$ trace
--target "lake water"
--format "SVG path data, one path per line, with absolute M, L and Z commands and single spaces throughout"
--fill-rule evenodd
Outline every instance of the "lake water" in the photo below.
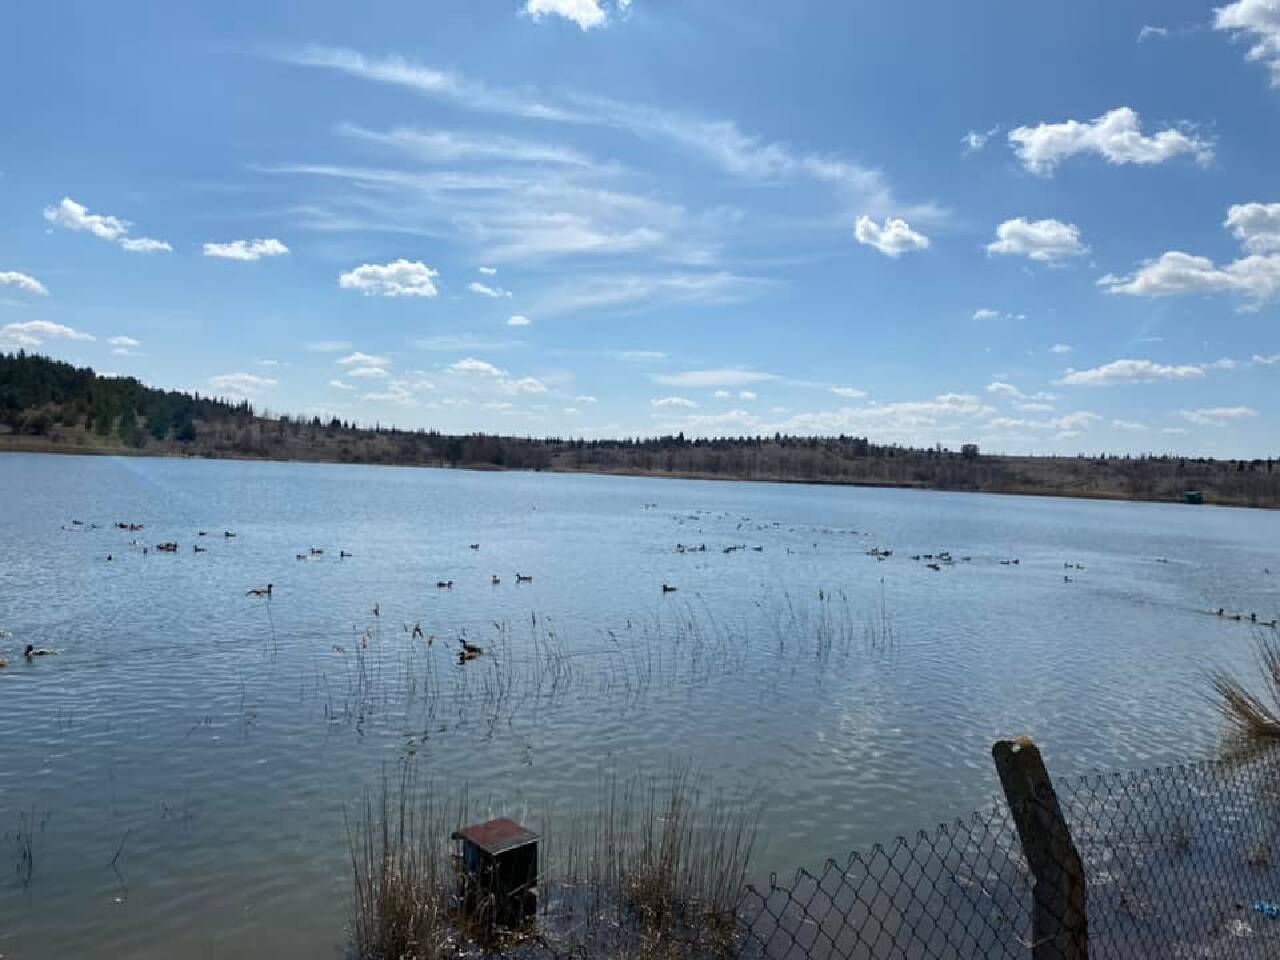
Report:
M 1270 619 L 1280 613 L 1280 514 L 1256 511 L 909 491 L 344 466 L 0 455 L 0 626 L 9 667 L 0 671 L 0 957 L 174 958 L 342 956 L 348 883 L 344 812 L 409 757 L 437 784 L 466 788 L 484 813 L 509 812 L 535 827 L 546 812 L 589 808 L 602 774 L 657 773 L 688 762 L 719 788 L 756 797 L 765 809 L 754 873 L 783 872 L 972 811 L 994 795 L 990 742 L 1024 732 L 1039 740 L 1054 774 L 1180 762 L 1212 752 L 1219 726 L 1203 695 L 1206 668 L 1252 664 L 1251 627 L 1209 614 L 1220 605 Z M 935 572 L 910 555 L 945 550 L 958 561 Z M 488 652 L 460 666 L 456 639 L 464 634 Z M 180 543 L 177 554 L 143 553 L 134 541 Z M 59 652 L 28 663 L 19 653 L 27 641 Z M 113 529 L 116 520 L 145 523 L 140 534 Z M 244 595 L 270 581 L 270 602 Z M 706 544 L 706 552 L 678 553 L 676 544 Z M 435 643 L 412 638 L 415 622 Z

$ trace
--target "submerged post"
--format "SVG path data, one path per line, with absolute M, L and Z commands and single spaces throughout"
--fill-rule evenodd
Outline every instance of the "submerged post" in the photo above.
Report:
M 1032 957 L 1036 960 L 1086 960 L 1088 954 L 1087 889 L 1083 866 L 1039 750 L 1028 737 L 1000 741 L 993 745 L 992 754 L 1033 880 Z

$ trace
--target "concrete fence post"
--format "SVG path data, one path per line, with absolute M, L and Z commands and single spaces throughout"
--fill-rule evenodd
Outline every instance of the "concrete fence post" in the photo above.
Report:
M 1032 960 L 1085 960 L 1088 956 L 1087 889 L 1083 866 L 1039 750 L 1029 738 L 1022 737 L 1012 740 L 999 740 L 992 747 L 993 758 L 1033 881 Z

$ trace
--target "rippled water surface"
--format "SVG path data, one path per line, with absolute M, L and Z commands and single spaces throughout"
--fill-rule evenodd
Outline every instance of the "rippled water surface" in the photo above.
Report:
M 1257 511 L 905 491 L 343 466 L 0 455 L 0 641 L 0 870 L 0 957 L 341 957 L 347 887 L 344 811 L 409 756 L 441 782 L 534 824 L 549 810 L 587 809 L 603 771 L 660 773 L 674 761 L 693 764 L 717 787 L 758 796 L 766 812 L 754 872 L 784 871 L 968 812 L 992 796 L 991 740 L 1024 731 L 1039 739 L 1055 773 L 1178 762 L 1212 750 L 1218 727 L 1202 694 L 1206 667 L 1251 663 L 1251 627 L 1210 615 L 1219 605 L 1272 619 L 1279 607 L 1280 515 Z M 958 561 L 935 572 L 910 555 L 946 551 Z M 462 634 L 487 652 L 466 666 L 456 660 Z M 28 641 L 59 652 L 28 663 L 19 653 Z M 176 555 L 140 548 L 173 539 Z M 116 520 L 146 524 L 137 534 L 113 528 Z M 270 581 L 270 602 L 244 595 Z M 411 636 L 415 622 L 434 643 Z

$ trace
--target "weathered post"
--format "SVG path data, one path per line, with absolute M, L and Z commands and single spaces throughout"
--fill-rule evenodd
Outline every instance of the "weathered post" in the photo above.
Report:
M 1088 955 L 1087 890 L 1083 867 L 1038 748 L 1028 737 L 997 741 L 992 748 L 993 757 L 1033 880 L 1032 957 L 1036 960 L 1086 960 Z

